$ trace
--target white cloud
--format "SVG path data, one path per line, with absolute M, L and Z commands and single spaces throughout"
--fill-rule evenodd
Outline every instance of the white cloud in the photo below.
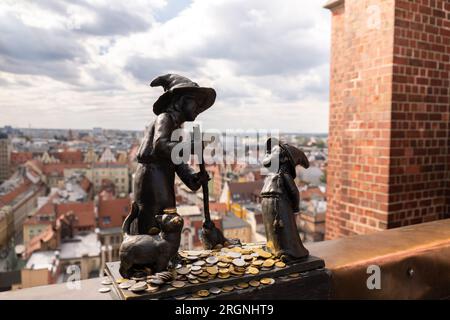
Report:
M 0 124 L 40 127 L 91 127 L 96 126 L 141 129 L 153 119 L 152 104 L 162 90 L 148 87 L 149 80 L 160 74 L 170 72 L 180 73 L 205 86 L 213 86 L 218 94 L 217 103 L 201 117 L 207 127 L 223 129 L 250 126 L 256 128 L 279 128 L 284 130 L 309 132 L 328 131 L 328 86 L 329 16 L 318 1 L 302 1 L 290 0 L 282 3 L 265 0 L 198 0 L 185 4 L 185 8 L 175 8 L 171 15 L 172 7 L 162 0 L 140 1 L 80 1 L 72 5 L 50 0 L 42 0 L 32 5 L 27 1 L 1 3 L 0 16 L 15 17 L 15 21 L 0 20 L 0 85 L 5 88 L 0 91 L 0 106 L 2 113 Z M 157 19 L 163 9 L 166 19 Z M 11 36 L 20 40 L 13 43 Z

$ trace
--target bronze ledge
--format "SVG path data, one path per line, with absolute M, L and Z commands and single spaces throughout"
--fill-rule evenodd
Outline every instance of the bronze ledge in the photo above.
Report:
M 450 223 L 449 219 L 432 222 L 377 232 L 372 234 L 355 236 L 333 240 L 306 244 L 312 255 L 320 257 L 325 260 L 326 270 L 331 271 L 331 299 L 450 299 Z M 88 299 L 92 300 L 105 299 L 119 299 L 114 293 L 101 294 L 97 291 L 101 286 L 101 278 L 81 281 L 80 290 L 69 290 L 66 283 L 5 292 L 0 292 L 0 300 L 21 299 L 35 300 L 42 299 Z M 381 269 L 381 289 L 369 290 L 366 285 L 367 278 L 371 275 L 367 273 L 367 267 L 373 264 L 379 265 Z M 302 298 L 309 298 L 305 295 L 297 295 Z M 297 292 L 306 291 L 299 287 Z M 274 293 L 279 295 L 280 290 Z M 312 283 L 314 277 L 310 277 Z M 310 298 L 315 298 L 310 294 Z

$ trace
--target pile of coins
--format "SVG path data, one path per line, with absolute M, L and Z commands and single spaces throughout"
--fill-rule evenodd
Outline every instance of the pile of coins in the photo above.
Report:
M 190 285 L 194 285 L 208 282 L 217 278 L 219 279 L 238 278 L 247 275 L 258 275 L 262 271 L 267 271 L 286 267 L 285 263 L 279 259 L 275 257 L 261 246 L 253 245 L 243 245 L 212 250 L 188 250 L 178 252 L 181 259 L 180 263 L 173 270 L 162 272 L 146 277 L 137 277 L 130 279 L 121 279 L 117 281 L 120 289 L 129 290 L 136 293 L 146 292 L 156 292 L 162 288 L 180 288 Z M 262 285 L 270 285 L 274 283 L 274 279 L 264 277 L 258 280 L 252 280 L 248 282 L 243 281 L 235 285 L 228 285 L 221 287 L 212 287 L 208 289 L 199 290 L 192 294 L 191 298 L 202 298 L 232 291 L 246 289 L 250 287 L 258 287 Z M 176 299 L 181 299 L 188 298 L 184 294 L 176 297 Z

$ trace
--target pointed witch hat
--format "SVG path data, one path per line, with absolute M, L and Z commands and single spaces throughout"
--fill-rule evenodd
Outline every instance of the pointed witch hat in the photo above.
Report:
M 175 74 L 167 74 L 155 78 L 150 84 L 151 87 L 162 86 L 165 92 L 158 99 L 153 106 L 153 112 L 157 115 L 165 111 L 171 102 L 174 96 L 186 94 L 192 96 L 196 101 L 199 108 L 196 113 L 199 114 L 213 105 L 217 94 L 213 88 L 201 87 L 196 83 L 185 77 Z
M 266 143 L 266 150 L 269 154 L 270 153 L 273 147 L 277 145 L 278 145 L 287 153 L 289 160 L 291 163 L 293 167 L 300 165 L 304 168 L 307 169 L 309 166 L 309 161 L 304 152 L 296 147 L 293 146 L 286 143 L 284 143 L 275 138 L 269 138 Z

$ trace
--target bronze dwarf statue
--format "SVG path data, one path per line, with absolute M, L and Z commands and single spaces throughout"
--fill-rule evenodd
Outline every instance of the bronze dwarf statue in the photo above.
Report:
M 309 161 L 303 152 L 299 149 L 288 144 L 279 142 L 277 139 L 271 138 L 267 141 L 266 154 L 263 160 L 263 165 L 269 169 L 269 173 L 265 179 L 263 187 L 261 191 L 263 217 L 267 239 L 267 246 L 270 251 L 285 262 L 293 262 L 309 255 L 308 251 L 303 245 L 296 225 L 294 213 L 299 211 L 299 203 L 300 201 L 299 192 L 294 180 L 296 176 L 295 166 L 300 165 L 305 168 L 309 168 Z
M 213 105 L 216 95 L 214 89 L 201 87 L 187 78 L 172 74 L 156 77 L 151 83 L 151 87 L 162 86 L 165 91 L 153 105 L 153 111 L 157 116 L 144 137 L 137 154 L 138 165 L 135 173 L 134 188 L 134 201 L 131 212 L 124 222 L 123 231 L 130 234 L 158 234 L 160 229 L 155 219 L 156 215 L 162 213 L 164 209 L 176 207 L 174 182 L 175 174 L 194 192 L 201 187 L 201 182 L 210 178 L 203 173 L 194 173 L 193 169 L 186 163 L 175 165 L 171 158 L 172 150 L 179 141 L 171 141 L 171 136 L 174 130 L 179 129 L 185 121 L 194 121 L 199 114 Z
M 201 87 L 196 83 L 187 78 L 174 74 L 166 74 L 153 80 L 150 86 L 163 86 L 164 92 L 153 105 L 153 111 L 157 117 L 146 133 L 137 154 L 138 165 L 135 173 L 134 186 L 134 200 L 129 214 L 123 223 L 122 230 L 124 234 L 124 240 L 119 252 L 121 263 L 120 271 L 123 277 L 131 276 L 134 265 L 144 265 L 154 272 L 158 272 L 168 267 L 169 262 L 176 259 L 179 246 L 183 222 L 181 217 L 163 215 L 168 208 L 176 208 L 175 189 L 174 184 L 175 174 L 194 192 L 203 186 L 205 206 L 205 222 L 203 228 L 203 238 L 206 246 L 217 245 L 226 245 L 227 240 L 209 219 L 207 191 L 207 184 L 209 177 L 204 167 L 197 174 L 187 163 L 175 164 L 171 157 L 173 148 L 180 142 L 171 140 L 173 132 L 181 127 L 185 121 L 194 121 L 199 114 L 212 106 L 215 101 L 216 93 L 212 88 Z

